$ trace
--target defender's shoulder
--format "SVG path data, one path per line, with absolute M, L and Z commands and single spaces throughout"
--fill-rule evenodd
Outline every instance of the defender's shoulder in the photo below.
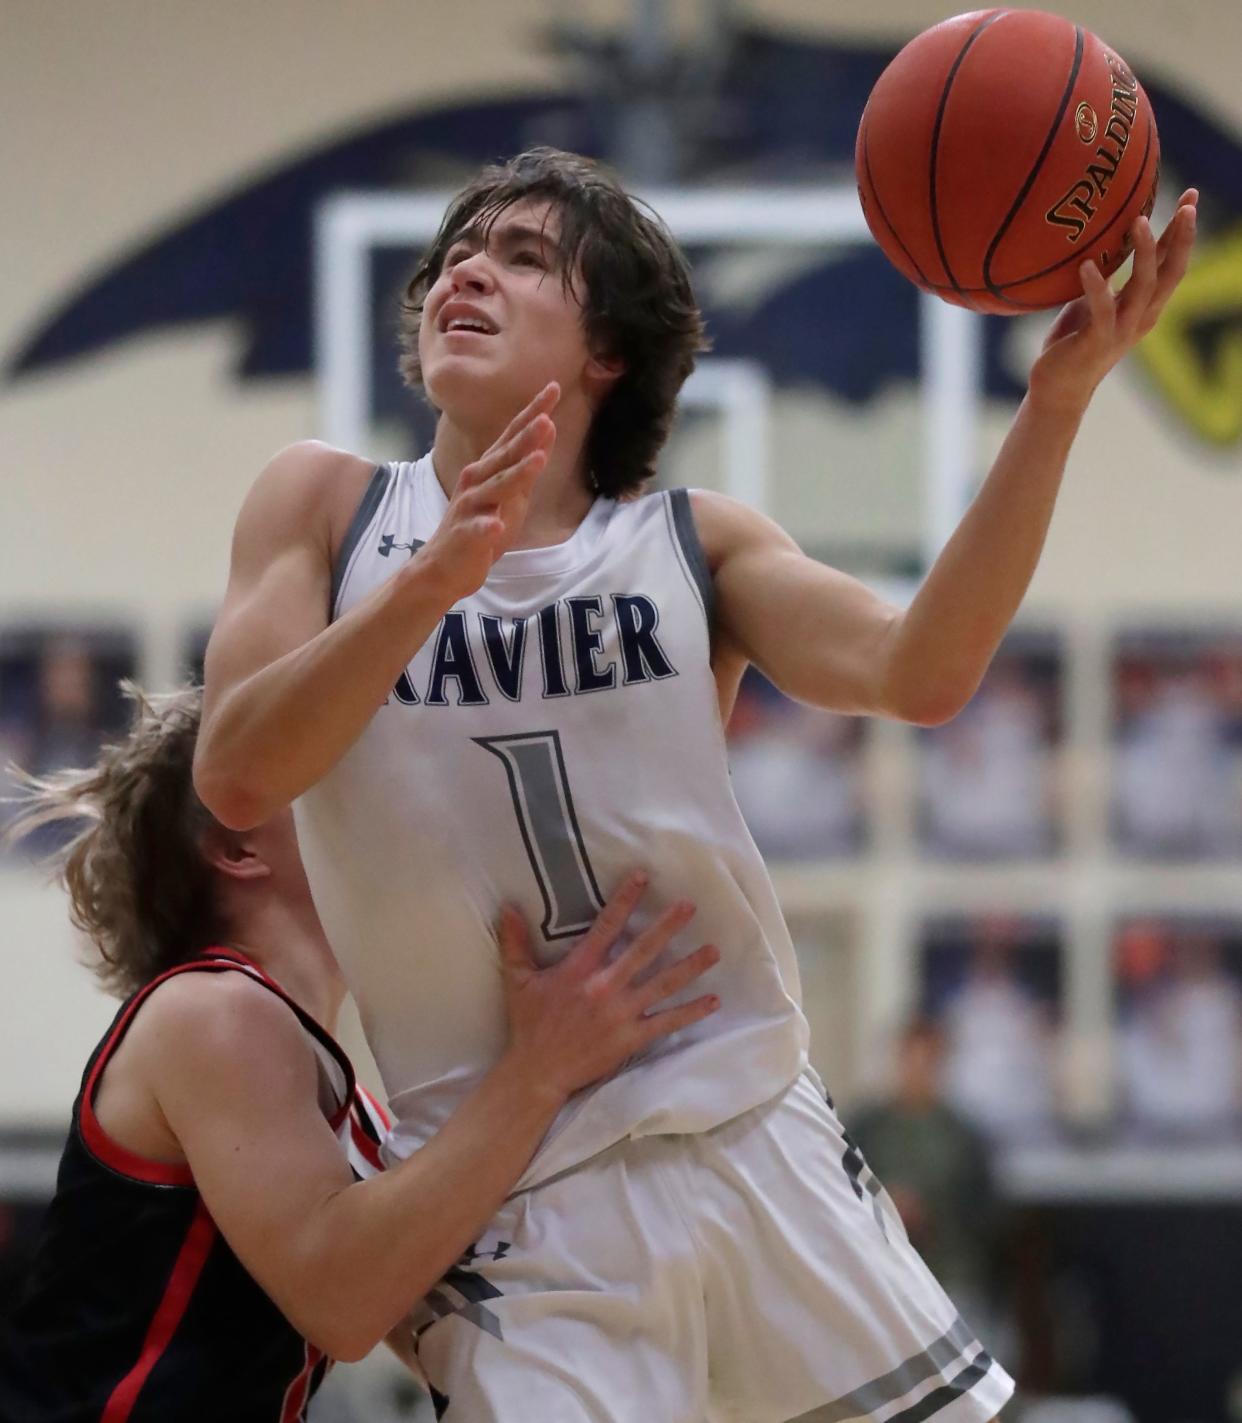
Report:
M 142 1004 L 127 1035 L 139 1057 L 151 1063 L 161 1077 L 175 1074 L 189 1081 L 208 1067 L 217 1074 L 265 1073 L 277 1068 L 312 1063 L 309 1047 L 297 1016 L 284 1001 L 245 970 L 180 972 L 157 986 Z
M 143 1021 L 166 1032 L 186 1035 L 235 1049 L 257 1032 L 262 1037 L 281 1037 L 287 1028 L 295 1035 L 300 1032 L 299 1020 L 284 1000 L 245 968 L 205 969 L 179 972 L 157 986 L 148 996 L 135 1020 L 135 1028 Z

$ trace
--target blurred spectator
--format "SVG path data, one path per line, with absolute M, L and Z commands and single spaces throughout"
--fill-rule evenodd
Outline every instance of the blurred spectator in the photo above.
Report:
M 129 634 L 110 629 L 10 629 L 0 635 L 0 797 L 19 793 L 18 782 L 9 769 L 10 764 L 34 775 L 45 775 L 67 767 L 92 763 L 104 738 L 119 725 L 121 703 L 116 688 L 119 679 L 136 671 L 133 640 Z M 54 848 L 69 831 L 63 826 L 35 832 L 24 844 L 24 851 L 38 856 Z M 0 821 L 7 818 L 0 804 Z
M 863 843 L 860 774 L 861 721 L 793 703 L 751 668 L 742 681 L 728 728 L 729 756 L 734 793 L 760 852 L 775 859 L 814 859 L 854 854 Z
M 1059 720 L 1060 658 L 1044 646 L 1026 647 L 1013 639 L 1000 653 L 968 707 L 946 726 L 927 731 L 921 738 L 920 781 L 922 839 L 936 854 L 956 858 L 992 858 L 1048 855 L 1057 845 L 1054 811 L 1055 745 Z
M 1202 634 L 1132 634 L 1124 639 L 1114 667 L 1116 774 L 1114 796 L 1115 831 L 1121 847 L 1141 855 L 1182 858 L 1224 856 L 1242 851 L 1242 800 L 1236 778 L 1236 747 L 1241 729 L 1233 666 L 1237 658 L 1207 647 Z
M 999 1207 L 991 1176 L 987 1141 L 944 1097 L 941 1084 L 946 1042 L 943 1026 L 926 1017 L 915 1017 L 905 1026 L 897 1042 L 895 1083 L 891 1097 L 863 1109 L 851 1121 L 850 1131 L 871 1168 L 887 1189 L 917 1250 L 976 1331 L 984 1331 L 994 1312 L 991 1298 Z
M 36 776 L 63 768 L 91 764 L 98 750 L 101 730 L 98 717 L 95 664 L 85 643 L 70 633 L 50 640 L 44 650 L 38 673 L 39 711 L 23 762 L 24 768 Z
M 1121 1006 L 1119 1061 L 1123 1099 L 1130 1129 L 1138 1135 L 1210 1142 L 1237 1130 L 1242 1112 L 1242 988 L 1226 968 L 1220 936 L 1200 928 L 1153 922 L 1126 924 L 1117 939 L 1117 961 Z
M 951 959 L 955 982 L 940 994 L 940 1017 L 946 1031 L 945 1096 L 950 1103 L 990 1137 L 1012 1141 L 1037 1139 L 1053 1133 L 1056 1123 L 1054 1072 L 1054 1015 L 1045 990 L 1049 976 L 1055 981 L 1060 969 L 1055 949 L 1043 942 L 1023 943 L 1024 929 L 1020 922 L 993 916 L 966 925 L 957 945 L 940 946 L 940 957 Z

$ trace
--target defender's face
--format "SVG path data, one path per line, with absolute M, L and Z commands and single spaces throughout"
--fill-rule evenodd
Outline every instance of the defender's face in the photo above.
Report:
M 427 294 L 420 328 L 419 347 L 424 385 L 435 407 L 466 426 L 506 421 L 552 379 L 559 382 L 563 392 L 583 388 L 590 359 L 576 275 L 566 283 L 558 255 L 559 214 L 548 202 L 523 202 L 503 211 L 486 234 L 467 230 L 448 249 L 442 271 Z

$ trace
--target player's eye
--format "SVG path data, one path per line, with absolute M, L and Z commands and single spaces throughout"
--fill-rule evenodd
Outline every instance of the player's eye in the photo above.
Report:
M 520 265 L 528 265 L 536 267 L 542 270 L 546 268 L 547 264 L 541 254 L 534 249 L 519 249 L 514 255 L 514 263 Z

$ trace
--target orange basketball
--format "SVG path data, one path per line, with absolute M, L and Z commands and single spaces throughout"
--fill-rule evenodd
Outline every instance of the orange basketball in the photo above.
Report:
M 878 79 L 862 115 L 856 143 L 856 172 L 863 209 L 872 232 L 889 259 L 911 281 L 951 302 L 985 312 L 1011 314 L 1059 305 L 1082 293 L 1078 267 L 1089 257 L 1109 276 L 1128 256 L 1132 221 L 1152 211 L 1158 182 L 1159 144 L 1150 102 L 1127 64 L 1096 36 L 1065 18 L 1039 11 L 997 8 L 956 16 L 924 32 L 905 46 Z

